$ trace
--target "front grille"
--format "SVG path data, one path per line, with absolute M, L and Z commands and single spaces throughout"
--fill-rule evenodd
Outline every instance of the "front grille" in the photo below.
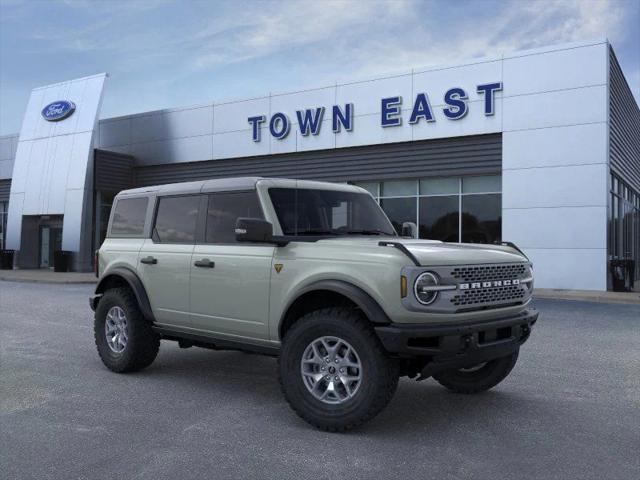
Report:
M 514 284 L 503 285 L 504 281 L 523 280 L 529 278 L 531 274 L 529 265 L 524 263 L 475 265 L 450 267 L 449 274 L 452 279 L 457 282 L 460 287 L 449 299 L 450 303 L 459 310 L 471 310 L 483 308 L 490 306 L 500 306 L 524 303 L 530 296 L 530 287 L 526 284 Z
M 461 282 L 477 282 L 499 280 L 521 278 L 527 273 L 528 269 L 525 264 L 500 264 L 498 265 L 483 265 L 463 267 L 456 267 L 450 272 L 451 277 Z
M 492 287 L 474 290 L 467 290 L 460 294 L 456 294 L 449 302 L 458 307 L 471 306 L 476 306 L 480 304 L 511 303 L 519 303 L 523 301 L 527 293 L 521 285 L 512 286 Z

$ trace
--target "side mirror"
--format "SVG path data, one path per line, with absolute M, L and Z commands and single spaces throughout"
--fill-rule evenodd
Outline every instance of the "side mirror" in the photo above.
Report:
M 417 238 L 417 225 L 413 222 L 403 222 L 401 235 L 402 237 Z
M 265 220 L 256 218 L 247 218 L 241 217 L 237 219 L 235 231 L 237 242 L 244 242 L 272 243 L 273 233 L 273 227 L 271 223 Z

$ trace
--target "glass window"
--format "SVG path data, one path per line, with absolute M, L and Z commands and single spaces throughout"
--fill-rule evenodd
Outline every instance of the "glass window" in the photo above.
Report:
M 148 197 L 140 197 L 136 198 L 131 198 L 119 199 L 116 204 L 110 234 L 114 236 L 122 235 L 129 236 L 139 236 L 143 234 L 148 202 Z
M 432 178 L 428 179 L 424 179 L 420 180 L 420 195 L 459 194 L 459 178 Z
M 190 196 L 160 197 L 154 231 L 154 239 L 162 243 L 194 243 L 199 205 L 201 196 L 197 195 L 188 195 Z
M 453 196 L 444 196 L 426 197 L 420 198 L 419 237 L 425 239 L 439 240 L 447 242 L 459 242 L 459 195 Z
M 449 242 L 493 242 L 501 239 L 501 175 L 485 175 L 464 177 L 436 177 L 430 178 L 376 182 L 363 182 L 358 184 L 372 189 L 380 185 L 380 195 L 379 202 L 399 234 L 402 230 L 402 223 L 410 222 L 418 226 L 418 237 L 428 239 L 436 239 Z M 467 210 L 461 212 L 462 202 Z
M 464 177 L 462 180 L 462 193 L 480 193 L 501 192 L 501 176 L 497 175 L 495 176 L 482 176 Z
M 284 235 L 317 235 L 378 234 L 382 233 L 393 235 L 393 230 L 375 202 L 369 195 L 347 191 L 311 189 L 271 188 L 269 194 Z
M 363 188 L 369 192 L 373 196 L 377 198 L 379 195 L 378 191 L 379 183 L 377 182 L 359 182 L 354 184 L 355 185 L 359 187 Z
M 402 234 L 402 226 L 404 222 L 411 222 L 415 224 L 417 213 L 416 197 L 411 198 L 381 199 L 380 204 L 382 208 L 390 220 L 394 228 L 398 234 Z
M 490 195 L 465 195 L 462 199 L 462 241 L 470 243 L 492 243 L 501 241 L 501 194 L 492 194 Z
M 238 192 L 209 194 L 206 227 L 206 243 L 236 243 L 235 229 L 238 217 L 253 218 L 264 218 L 263 213 L 261 208 L 255 191 L 249 192 Z
M 416 180 L 396 180 L 392 181 L 388 181 L 382 182 L 381 192 L 381 196 L 383 197 L 406 196 L 417 195 L 417 184 Z

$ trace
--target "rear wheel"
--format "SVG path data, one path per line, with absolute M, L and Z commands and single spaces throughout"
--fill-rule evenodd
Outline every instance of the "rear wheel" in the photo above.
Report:
M 150 365 L 156 357 L 159 349 L 160 338 L 151 328 L 150 323 L 145 320 L 139 308 L 135 296 L 128 288 L 115 288 L 107 291 L 100 300 L 96 310 L 94 324 L 94 333 L 95 341 L 99 355 L 104 364 L 111 370 L 120 373 L 140 370 Z
M 513 354 L 466 368 L 441 372 L 433 375 L 434 379 L 439 383 L 448 389 L 457 393 L 470 394 L 482 392 L 490 389 L 497 385 L 507 377 L 515 365 L 520 351 L 516 350 Z
M 287 401 L 301 418 L 318 428 L 329 431 L 345 431 L 355 427 L 372 418 L 384 408 L 392 398 L 398 383 L 398 367 L 396 362 L 387 356 L 366 319 L 358 312 L 348 308 L 328 308 L 309 313 L 298 320 L 285 335 L 279 361 L 279 373 L 281 386 Z

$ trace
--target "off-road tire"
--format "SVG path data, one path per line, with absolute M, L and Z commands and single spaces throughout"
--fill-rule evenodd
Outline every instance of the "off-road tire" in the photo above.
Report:
M 450 370 L 434 374 L 433 378 L 444 387 L 454 392 L 464 394 L 473 394 L 486 391 L 496 386 L 507 377 L 514 367 L 518 358 L 519 350 L 516 350 L 513 354 L 487 362 L 483 367 L 475 371 Z
M 350 430 L 373 418 L 387 405 L 393 396 L 398 385 L 399 373 L 398 363 L 387 355 L 369 323 L 360 312 L 351 308 L 334 307 L 314 311 L 303 316 L 287 331 L 284 337 L 278 364 L 280 385 L 287 401 L 293 410 L 308 423 L 324 431 L 339 432 Z M 353 397 L 340 404 L 326 404 L 314 397 L 308 390 L 303 381 L 301 373 L 301 361 L 304 351 L 311 342 L 322 336 L 335 336 L 347 341 L 358 353 L 362 366 L 362 380 Z
M 151 328 L 151 324 L 143 317 L 134 294 L 127 288 L 122 287 L 107 290 L 99 301 L 95 314 L 94 325 L 94 333 L 95 343 L 100 357 L 105 366 L 115 372 L 121 373 L 138 371 L 147 367 L 153 362 L 159 352 L 160 338 Z M 119 306 L 124 312 L 126 316 L 128 335 L 127 344 L 122 352 L 116 353 L 108 346 L 105 334 L 105 323 L 107 314 L 113 306 Z

